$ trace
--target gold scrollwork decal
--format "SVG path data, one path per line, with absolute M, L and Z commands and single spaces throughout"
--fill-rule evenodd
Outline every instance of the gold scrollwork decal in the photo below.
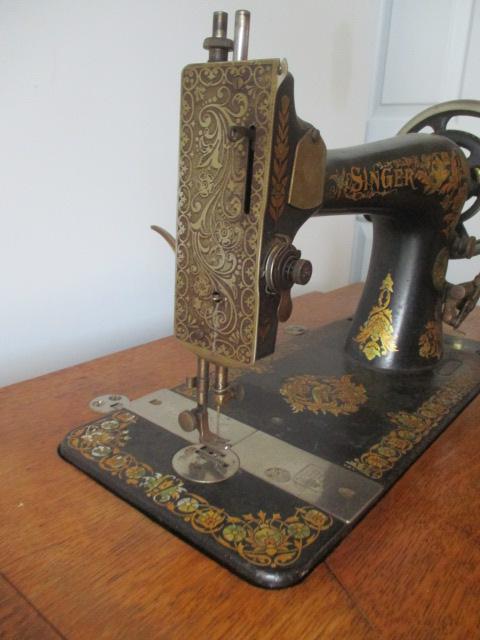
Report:
M 389 353 L 399 351 L 394 339 L 394 331 L 392 321 L 392 312 L 389 308 L 394 286 L 392 277 L 389 272 L 382 282 L 377 302 L 371 310 L 366 321 L 362 325 L 357 335 L 354 339 L 359 345 L 359 348 L 368 360 L 372 360 L 377 357 L 383 356 Z
M 278 114 L 278 125 L 276 133 L 273 154 L 272 181 L 272 187 L 269 210 L 270 217 L 275 221 L 279 219 L 285 206 L 287 194 L 288 180 L 289 177 L 287 172 L 288 164 L 289 146 L 288 141 L 289 115 L 290 99 L 288 95 L 283 95 L 280 100 L 280 108 Z
M 295 414 L 307 410 L 315 414 L 321 413 L 325 414 L 329 413 L 335 416 L 352 414 L 357 412 L 363 404 L 367 403 L 367 396 L 365 388 L 362 384 L 355 384 L 350 374 L 339 377 L 330 376 L 320 377 L 306 374 L 289 378 L 285 381 L 280 389 L 280 393 L 288 403 Z
M 412 190 L 421 190 L 427 195 L 437 194 L 441 196 L 440 204 L 443 211 L 443 234 L 448 237 L 455 227 L 468 191 L 468 184 L 461 160 L 457 152 L 440 151 L 434 153 L 403 157 L 385 161 L 378 161 L 369 166 L 352 165 L 348 170 L 339 170 L 330 175 L 327 180 L 327 191 L 330 198 L 337 199 L 344 198 L 355 201 L 380 196 L 386 196 L 402 188 L 408 188 Z
M 217 543 L 238 555 L 251 564 L 264 567 L 285 567 L 291 565 L 300 558 L 304 550 L 315 542 L 323 531 L 331 527 L 333 523 L 332 518 L 318 509 L 308 506 L 297 507 L 291 515 L 284 517 L 278 513 L 268 514 L 261 510 L 257 514 L 231 515 L 221 508 L 214 506 L 201 496 L 188 491 L 183 481 L 172 474 L 158 472 L 122 449 L 132 437 L 130 433 L 138 418 L 125 410 L 95 423 L 75 429 L 68 437 L 68 444 L 88 459 L 97 463 L 101 469 L 139 489 L 160 508 L 164 508 L 187 523 L 197 533 L 211 536 Z
M 448 266 L 449 258 L 449 250 L 447 247 L 443 247 L 438 253 L 435 259 L 432 270 L 432 282 L 435 289 L 440 293 L 442 293 L 445 285 L 445 278 Z
M 383 437 L 366 452 L 357 458 L 347 461 L 345 465 L 373 479 L 380 479 L 388 470 L 392 469 L 397 461 L 427 436 L 430 431 L 440 424 L 441 420 L 447 416 L 452 406 L 470 392 L 479 383 L 471 376 L 462 376 L 444 387 L 439 389 L 414 412 L 403 411 L 393 412 L 386 414 L 395 428 Z
M 424 331 L 419 338 L 419 355 L 424 358 L 428 359 L 437 358 L 437 359 L 441 357 L 442 347 L 442 340 L 441 327 L 440 322 L 430 321 L 425 324 Z

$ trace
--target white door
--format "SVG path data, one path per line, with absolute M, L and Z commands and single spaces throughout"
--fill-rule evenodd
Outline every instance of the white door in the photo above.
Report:
M 366 142 L 394 136 L 409 119 L 430 105 L 440 102 L 462 98 L 480 100 L 480 0 L 383 0 L 377 44 L 376 67 L 376 79 L 371 100 L 370 114 L 366 130 Z M 371 225 L 360 215 L 356 219 L 350 278 L 351 282 L 365 280 L 369 261 L 371 245 Z M 480 269 L 480 264 L 474 260 L 451 261 L 447 276 L 450 282 L 461 282 L 471 280 Z M 459 118 L 453 125 L 457 128 L 464 128 L 480 136 L 480 118 Z M 480 238 L 480 213 L 465 225 L 469 234 Z

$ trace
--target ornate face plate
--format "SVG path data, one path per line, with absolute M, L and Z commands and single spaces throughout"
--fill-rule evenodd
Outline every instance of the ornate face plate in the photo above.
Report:
M 177 226 L 175 336 L 197 354 L 228 366 L 242 366 L 254 363 L 256 354 L 259 310 L 259 287 L 264 215 L 267 205 L 275 103 L 281 67 L 279 59 L 237 62 L 187 65 L 182 74 L 180 141 L 179 196 Z

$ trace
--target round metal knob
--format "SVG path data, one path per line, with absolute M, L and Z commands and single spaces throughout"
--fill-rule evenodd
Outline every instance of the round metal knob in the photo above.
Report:
M 303 285 L 307 284 L 310 280 L 312 275 L 312 265 L 310 261 L 302 259 L 298 259 L 294 263 L 291 276 L 292 281 L 296 284 Z
M 309 282 L 312 274 L 312 265 L 310 261 L 301 259 L 301 252 L 293 246 L 289 240 L 282 237 L 277 237 L 269 251 L 265 264 L 265 274 L 267 293 L 281 294 L 277 311 L 277 316 L 280 322 L 284 322 L 290 317 L 292 310 L 292 303 L 290 293 L 291 288 L 295 284 L 303 285 Z
M 190 432 L 198 428 L 198 419 L 195 411 L 191 410 L 184 410 L 179 414 L 178 419 L 179 424 L 182 429 L 187 432 Z

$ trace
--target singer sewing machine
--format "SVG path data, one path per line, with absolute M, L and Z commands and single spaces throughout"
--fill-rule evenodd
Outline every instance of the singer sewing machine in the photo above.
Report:
M 198 359 L 197 375 L 172 390 L 162 389 L 132 402 L 121 396 L 97 398 L 91 407 L 107 414 L 69 433 L 61 445 L 60 454 L 127 501 L 249 581 L 268 588 L 292 585 L 306 575 L 352 528 L 478 392 L 480 385 L 480 345 L 457 336 L 442 335 L 442 321 L 457 328 L 480 298 L 480 278 L 455 286 L 446 280 L 448 261 L 480 254 L 480 242 L 468 235 L 463 224 L 480 206 L 480 138 L 447 126 L 455 115 L 480 116 L 480 102 L 447 103 L 425 110 L 392 139 L 328 152 L 318 130 L 296 116 L 293 79 L 284 60 L 247 60 L 249 13 L 241 10 L 236 16 L 234 41 L 227 38 L 227 14 L 215 12 L 212 36 L 204 40 L 210 61 L 186 66 L 181 78 L 179 195 L 176 238 L 156 228 L 176 251 L 175 335 Z M 309 282 L 313 267 L 293 244 L 297 230 L 313 216 L 360 213 L 368 215 L 373 226 L 373 248 L 367 280 L 355 316 L 316 330 L 290 325 L 287 339 L 276 347 L 279 323 L 287 321 L 292 311 L 291 288 Z M 417 133 L 429 125 L 434 134 Z M 321 268 L 321 256 L 314 256 L 314 265 Z

